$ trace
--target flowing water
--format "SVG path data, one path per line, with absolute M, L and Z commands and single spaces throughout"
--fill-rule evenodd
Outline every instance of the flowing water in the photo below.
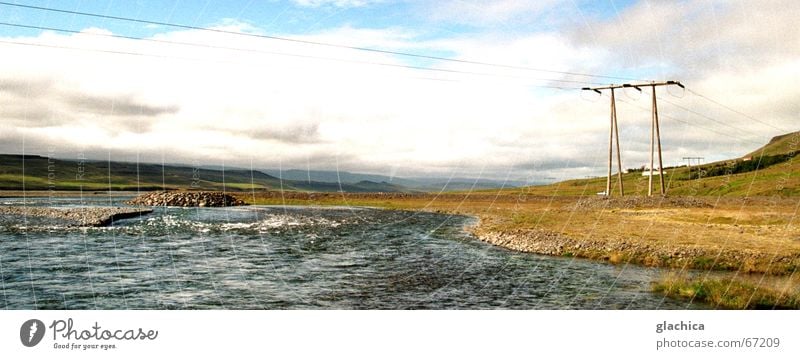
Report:
M 651 282 L 660 275 L 659 270 L 634 266 L 617 266 L 579 259 L 551 257 L 514 252 L 480 242 L 463 229 L 474 222 L 470 217 L 362 208 L 333 208 L 252 206 L 229 208 L 157 208 L 153 214 L 115 222 L 113 226 L 97 228 L 70 228 L 56 220 L 30 217 L 0 216 L 0 277 L 2 281 L 0 308 L 16 309 L 394 309 L 508 308 L 513 309 L 635 309 L 700 308 L 648 292 Z M 28 199 L 0 199 L 0 205 L 120 205 L 123 198 L 101 199 Z

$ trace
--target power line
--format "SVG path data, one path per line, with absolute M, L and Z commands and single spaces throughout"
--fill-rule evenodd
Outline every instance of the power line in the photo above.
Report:
M 37 47 L 69 50 L 93 52 L 123 55 L 151 57 L 172 59 L 189 60 L 202 60 L 193 58 L 151 54 L 123 51 L 112 50 L 96 49 L 81 48 L 58 45 L 43 44 L 35 43 L 21 42 L 0 40 L 0 44 L 17 45 L 22 46 Z
M 661 115 L 661 117 L 674 121 L 678 122 L 720 135 L 733 139 L 758 145 L 763 145 L 763 143 L 757 142 L 724 132 L 721 132 L 709 127 L 702 126 L 692 122 L 684 120 L 668 115 Z M 622 102 L 637 108 L 643 111 L 650 111 L 650 109 L 640 106 L 629 101 L 626 101 L 622 99 L 618 100 Z
M 690 89 L 686 90 L 694 95 L 706 100 L 707 101 L 713 103 L 730 111 L 745 117 L 746 118 L 753 121 L 784 132 L 788 132 L 787 130 L 757 119 L 755 117 L 751 116 L 733 108 L 723 104 L 713 99 Z
M 0 44 L 34 47 L 79 51 L 134 56 L 191 61 L 199 61 L 225 63 L 243 64 L 253 66 L 259 66 L 259 64 L 237 62 L 233 61 L 213 60 L 202 58 L 183 57 L 177 56 L 125 51 L 101 49 L 84 48 L 67 46 L 36 43 L 22 42 L 0 40 Z M 470 72 L 465 71 L 441 69 L 397 65 L 401 67 L 418 70 L 441 71 L 445 72 L 474 75 L 490 76 L 509 77 L 508 76 Z M 574 90 L 575 88 L 556 86 L 529 84 L 526 86 L 541 88 L 564 90 Z M 443 79 L 426 78 L 417 78 L 419 79 L 441 81 Z M 379 63 L 372 63 L 364 62 L 362 63 L 374 65 L 383 65 Z M 304 55 L 295 55 L 300 57 L 306 57 Z M 287 55 L 288 56 L 296 56 L 294 55 Z
M 14 27 L 47 31 L 52 31 L 90 36 L 124 39 L 166 44 L 244 52 L 293 57 L 360 64 L 402 68 L 415 70 L 430 71 L 486 76 L 502 77 L 541 81 L 583 84 L 593 84 L 595 83 L 585 81 L 553 79 L 490 73 L 428 67 L 379 62 L 343 59 L 319 56 L 298 54 L 245 48 L 214 45 L 168 40 L 103 33 L 88 32 L 50 27 L 0 22 L 0 25 Z
M 731 125 L 726 123 L 725 122 L 697 112 L 668 100 L 662 96 L 657 98 L 681 109 L 716 123 L 740 132 L 750 132 L 748 131 Z M 763 143 L 744 139 L 744 138 L 717 131 L 709 128 L 695 125 L 696 127 L 731 138 L 750 143 L 759 145 L 763 145 Z M 666 115 L 660 115 L 663 117 L 690 125 L 694 125 L 693 123 Z M 648 110 L 645 108 L 634 104 L 630 102 L 622 101 L 643 110 Z M 643 91 L 643 93 L 647 93 L 647 91 Z
M 677 104 L 662 97 L 658 98 L 668 103 L 675 107 L 679 108 L 688 112 L 704 118 L 721 125 L 728 127 L 737 131 L 748 132 L 744 129 L 736 127 L 727 123 L 723 121 L 712 118 L 704 114 L 698 112 Z
M 529 67 L 461 59 L 457 59 L 387 50 L 338 44 L 270 35 L 247 33 L 165 22 L 146 20 L 127 17 L 115 16 L 61 9 L 5 2 L 0 2 L 0 5 L 44 11 L 115 20 L 171 27 L 210 32 L 282 41 L 320 46 L 394 55 L 432 60 L 493 67 L 541 72 L 553 73 L 566 75 L 599 78 L 640 81 L 646 80 L 623 77 L 582 73 Z
M 678 122 L 720 135 L 733 139 L 761 146 L 764 143 L 757 142 L 733 135 L 729 133 L 721 132 L 711 128 L 699 125 L 695 123 L 667 115 L 661 115 L 661 117 L 674 121 Z M 632 102 L 621 99 L 616 99 L 619 101 L 627 104 L 637 108 L 643 111 L 651 111 L 650 109 L 640 106 Z

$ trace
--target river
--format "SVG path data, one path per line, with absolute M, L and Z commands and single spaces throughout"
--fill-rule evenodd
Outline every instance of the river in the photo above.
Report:
M 250 206 L 226 208 L 158 208 L 150 215 L 118 221 L 109 227 L 70 228 L 56 220 L 7 216 L 0 217 L 0 275 L 2 286 L 0 308 L 11 309 L 490 309 L 690 309 L 703 307 L 649 292 L 650 283 L 662 274 L 658 269 L 609 264 L 573 258 L 562 258 L 515 252 L 480 242 L 464 229 L 475 221 L 469 217 L 418 212 L 381 210 L 372 208 Z M 57 206 L 61 207 L 121 205 L 123 197 L 95 198 L 0 198 L 0 205 Z

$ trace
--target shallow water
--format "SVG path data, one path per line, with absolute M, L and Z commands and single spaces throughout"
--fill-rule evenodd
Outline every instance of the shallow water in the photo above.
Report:
M 66 228 L 55 220 L 0 216 L 0 277 L 3 281 L 0 307 L 8 309 L 309 309 L 320 308 L 364 309 L 453 309 L 458 308 L 563 309 L 633 309 L 702 308 L 648 292 L 650 283 L 661 274 L 657 269 L 630 266 L 615 266 L 586 260 L 552 257 L 513 252 L 480 242 L 463 230 L 473 221 L 470 217 L 361 208 L 333 208 L 252 206 L 231 208 L 158 208 L 153 214 L 114 223 L 110 228 Z M 120 205 L 122 197 L 81 199 L 1 199 L 0 205 Z

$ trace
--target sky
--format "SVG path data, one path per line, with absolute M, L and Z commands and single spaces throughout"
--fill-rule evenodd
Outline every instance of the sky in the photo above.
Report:
M 779 134 L 798 130 L 800 63 L 799 1 L 699 1 L 423 0 L 163 1 L 21 1 L 0 2 L 0 153 L 25 153 L 63 158 L 223 165 L 233 167 L 340 170 L 397 176 L 449 176 L 541 182 L 604 174 L 608 154 L 609 98 L 580 88 L 613 84 L 677 80 L 687 87 L 658 87 L 657 92 L 665 166 L 681 164 L 683 156 L 704 157 L 706 162 L 744 155 Z M 651 93 L 627 89 L 616 91 L 623 168 L 641 167 L 649 161 Z

